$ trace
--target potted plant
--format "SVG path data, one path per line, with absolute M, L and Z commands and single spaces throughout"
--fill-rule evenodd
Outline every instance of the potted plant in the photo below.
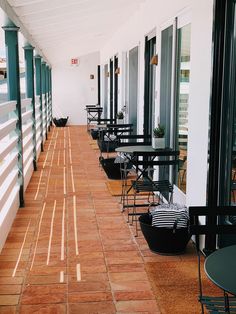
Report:
M 158 123 L 158 127 L 154 128 L 153 130 L 152 147 L 155 149 L 161 149 L 165 148 L 165 136 L 164 138 L 165 132 L 165 127 L 159 124 Z
M 123 124 L 124 114 L 122 111 L 119 111 L 116 116 L 117 120 L 117 124 Z

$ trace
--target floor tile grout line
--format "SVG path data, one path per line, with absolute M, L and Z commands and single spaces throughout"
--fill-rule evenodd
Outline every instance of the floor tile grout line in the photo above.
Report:
M 51 221 L 50 232 L 49 240 L 48 245 L 48 249 L 47 258 L 46 265 L 49 265 L 50 259 L 51 246 L 53 231 L 54 221 L 55 213 L 57 202 L 55 199 L 54 203 L 52 215 Z
M 12 277 L 15 277 L 16 273 L 21 257 L 23 249 L 23 248 L 25 244 L 26 239 L 30 225 L 31 221 L 31 219 L 30 219 L 25 233 L 21 248 L 20 249 L 19 255 L 14 269 L 12 275 Z
M 62 223 L 62 230 L 61 245 L 61 260 L 62 262 L 65 258 L 64 254 L 65 240 L 65 208 L 66 204 L 65 206 L 66 200 L 64 196 L 63 203 L 63 208 Z
M 26 279 L 30 271 L 28 267 L 26 265 L 25 271 L 25 275 L 23 277 L 23 281 L 21 285 L 21 292 L 20 294 L 18 303 L 16 307 L 16 312 L 19 313 L 21 305 L 22 295 L 24 291 L 26 284 Z M 34 239 L 31 244 L 31 248 L 28 250 L 30 250 L 29 255 L 28 265 L 29 265 L 31 253 L 32 247 L 34 241 Z M 35 238 L 36 229 L 34 229 L 34 234 L 33 239 Z M 38 215 L 39 218 L 40 214 L 40 212 Z M 52 133 L 54 133 L 54 128 L 53 131 Z
M 75 246 L 75 253 L 77 257 L 79 254 L 78 243 L 78 239 L 77 222 L 77 211 L 76 200 L 77 200 L 75 195 L 73 195 L 73 214 L 74 226 L 74 230 Z
M 32 270 L 34 262 L 37 249 L 37 246 L 38 242 L 41 229 L 41 226 L 44 213 L 46 205 L 46 201 L 45 203 L 44 201 L 43 206 L 40 218 L 38 229 L 37 236 L 34 249 L 33 257 L 31 263 L 30 270 Z
M 43 173 L 43 169 L 42 168 L 40 175 L 39 181 L 38 182 L 38 186 L 34 199 L 36 202 L 38 195 L 39 191 L 42 178 Z

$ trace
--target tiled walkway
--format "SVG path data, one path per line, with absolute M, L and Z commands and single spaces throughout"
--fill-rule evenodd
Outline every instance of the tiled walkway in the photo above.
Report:
M 34 173 L 26 193 L 26 207 L 19 210 L 6 243 L 0 256 L 0 313 L 73 313 L 77 314 L 114 313 L 171 313 L 200 313 L 197 299 L 196 260 L 191 247 L 185 255 L 172 257 L 156 255 L 150 252 L 142 236 L 134 238 L 131 227 L 126 223 L 126 217 L 120 212 L 119 199 L 111 196 L 106 186 L 106 178 L 98 165 L 98 152 L 91 147 L 90 138 L 83 127 L 69 127 L 60 129 L 52 128 L 47 142 L 38 162 L 38 171 Z

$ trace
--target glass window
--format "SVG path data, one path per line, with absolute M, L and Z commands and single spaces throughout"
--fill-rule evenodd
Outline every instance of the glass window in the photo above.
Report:
M 172 146 L 170 140 L 171 126 L 171 122 L 173 118 L 171 115 L 172 95 L 172 67 L 173 35 L 173 26 L 171 26 L 166 29 L 162 31 L 161 38 L 161 70 L 160 93 L 160 124 L 165 127 L 165 135 L 166 147 Z
M 179 167 L 178 180 L 177 184 L 180 189 L 184 192 L 186 192 L 186 185 L 187 163 L 188 134 L 188 116 L 189 96 L 190 70 L 190 51 L 191 29 L 191 25 L 189 24 L 178 30 L 178 54 L 177 77 L 177 93 L 176 98 L 177 102 L 176 117 L 176 129 L 177 133 L 176 140 L 176 148 L 180 150 L 180 160 Z
M 155 96 L 156 74 L 156 69 L 155 65 L 151 64 L 151 60 L 156 54 L 156 37 L 154 37 L 148 40 L 147 36 L 146 38 L 145 49 L 145 67 L 144 98 L 144 133 L 147 134 L 152 134 L 152 131 L 155 124 L 155 119 L 154 121 L 155 113 Z

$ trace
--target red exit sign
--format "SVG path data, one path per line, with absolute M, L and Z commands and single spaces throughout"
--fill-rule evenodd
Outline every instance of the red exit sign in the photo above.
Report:
M 78 58 L 71 58 L 71 65 L 78 65 L 79 63 L 79 62 Z

